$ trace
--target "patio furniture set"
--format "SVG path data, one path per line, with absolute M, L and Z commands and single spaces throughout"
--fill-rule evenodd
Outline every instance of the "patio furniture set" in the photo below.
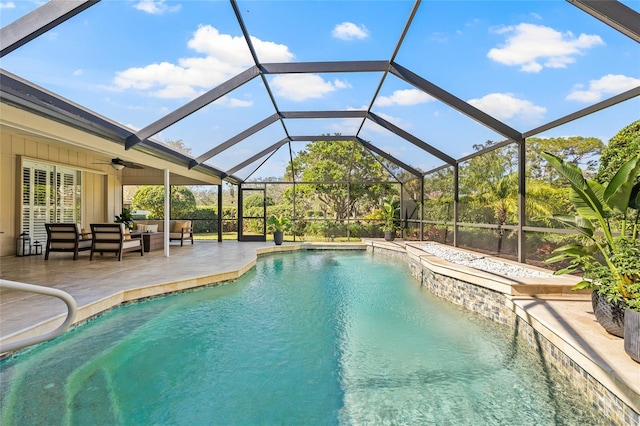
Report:
M 164 232 L 157 229 L 157 224 L 134 224 L 134 231 L 130 232 L 123 223 L 110 223 L 90 224 L 91 232 L 87 232 L 76 223 L 49 223 L 45 225 L 47 236 L 45 255 L 45 261 L 51 252 L 68 252 L 73 253 L 73 260 L 77 260 L 79 251 L 90 251 L 90 260 L 93 260 L 94 253 L 115 253 L 120 261 L 124 252 L 140 252 L 141 257 L 146 252 L 163 248 L 164 244 Z M 190 221 L 170 221 L 171 230 L 180 232 L 170 232 L 170 241 L 180 240 L 182 246 L 186 240 L 190 240 L 193 245 L 193 233 Z

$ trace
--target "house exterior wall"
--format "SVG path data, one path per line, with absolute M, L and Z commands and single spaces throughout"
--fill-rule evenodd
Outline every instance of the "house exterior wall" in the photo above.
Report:
M 2 127 L 1 132 L 0 215 L 0 256 L 15 255 L 15 241 L 21 230 L 21 198 L 22 160 L 35 160 L 78 169 L 82 174 L 82 227 L 88 229 L 90 223 L 111 221 L 113 216 L 122 209 L 122 187 L 116 170 L 110 171 L 108 166 L 90 164 L 95 161 L 104 161 L 90 154 L 69 146 L 31 136 L 21 135 Z
M 164 185 L 164 170 L 169 170 L 171 184 L 184 185 L 217 185 L 221 183 L 220 177 L 213 176 L 134 150 L 127 151 L 126 160 L 142 164 L 146 169 L 139 170 L 126 168 L 118 172 L 108 164 L 111 159 L 123 155 L 124 149 L 122 144 L 75 127 L 68 124 L 6 103 L 0 102 L 0 252 L 0 256 L 15 255 L 15 241 L 21 227 L 20 219 L 21 193 L 21 165 L 24 158 L 73 168 L 81 171 L 83 192 L 82 205 L 82 226 L 87 230 L 90 223 L 112 222 L 115 215 L 122 213 L 122 185 Z

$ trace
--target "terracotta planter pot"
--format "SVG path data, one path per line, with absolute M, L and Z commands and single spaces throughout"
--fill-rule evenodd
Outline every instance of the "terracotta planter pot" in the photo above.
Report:
M 593 310 L 597 320 L 607 332 L 618 337 L 624 337 L 624 309 L 621 305 L 608 302 L 605 296 L 599 295 L 597 291 L 592 291 L 592 302 Z
M 640 363 L 640 312 L 629 309 L 625 309 L 624 326 L 624 344 L 625 352 L 636 362 Z

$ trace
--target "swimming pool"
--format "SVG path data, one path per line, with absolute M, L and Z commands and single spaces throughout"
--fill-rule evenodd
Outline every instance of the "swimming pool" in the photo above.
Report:
M 236 282 L 125 306 L 112 311 L 52 341 L 32 349 L 0 365 L 1 424 L 191 424 L 377 424 L 485 424 L 508 425 L 597 424 L 604 421 L 570 388 L 554 378 L 538 355 L 526 343 L 521 344 L 510 330 L 438 300 L 418 286 L 402 263 L 376 254 L 316 251 L 263 257 L 252 270 Z

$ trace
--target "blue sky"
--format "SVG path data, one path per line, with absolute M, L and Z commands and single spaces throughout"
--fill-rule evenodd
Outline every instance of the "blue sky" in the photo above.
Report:
M 423 1 L 394 61 L 522 132 L 526 131 L 640 85 L 640 45 L 564 1 Z M 105 0 L 1 59 L 1 67 L 133 129 L 140 129 L 253 65 L 229 1 Z M 410 1 L 238 1 L 239 8 L 261 62 L 292 62 L 370 60 L 390 60 L 414 3 Z M 387 75 L 372 111 L 456 159 L 473 151 L 472 145 L 504 138 L 392 75 Z M 160 141 L 181 139 L 196 157 L 274 113 L 274 108 L 259 77 L 155 136 Z M 380 72 L 306 75 L 274 75 L 266 76 L 280 111 L 367 109 L 383 76 Z M 605 143 L 620 129 L 640 117 L 640 99 L 634 99 L 537 136 L 546 137 L 578 135 L 600 137 Z M 443 162 L 371 122 L 366 122 L 359 136 L 413 166 L 427 171 Z M 285 137 L 282 124 L 276 123 L 207 161 L 224 171 Z M 324 120 L 298 119 L 285 121 L 289 135 L 355 134 L 362 120 Z M 41 2 L 0 0 L 0 19 L 3 27 L 38 6 Z M 286 145 L 267 161 L 257 175 L 281 175 L 290 156 Z M 640 1 L 624 1 L 627 6 L 640 11 Z M 304 148 L 304 142 L 295 142 L 294 152 Z M 249 174 L 251 167 L 237 175 Z

